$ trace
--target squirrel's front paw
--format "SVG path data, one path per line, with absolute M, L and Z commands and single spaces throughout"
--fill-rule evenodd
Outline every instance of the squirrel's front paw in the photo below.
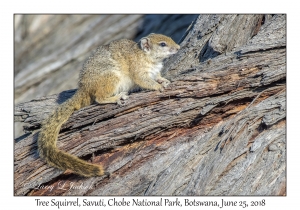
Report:
M 164 80 L 166 81 L 163 81 L 161 85 L 165 88 L 171 83 L 169 80 Z
M 162 87 L 166 88 L 171 82 L 168 80 L 164 78 L 161 78 L 156 81 L 162 85 Z
M 163 86 L 160 86 L 162 87 L 158 90 L 161 92 L 163 92 L 165 90 Z

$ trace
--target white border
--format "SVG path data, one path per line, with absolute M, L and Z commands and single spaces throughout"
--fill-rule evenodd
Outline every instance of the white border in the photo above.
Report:
M 299 84 L 300 70 L 297 65 L 299 61 L 299 16 L 298 5 L 291 2 L 273 1 L 269 0 L 261 1 L 256 0 L 248 1 L 224 1 L 220 0 L 214 1 L 163 1 L 159 0 L 141 1 L 124 0 L 116 1 L 92 1 L 88 0 L 80 1 L 67 1 L 57 0 L 47 1 L 28 0 L 8 1 L 2 3 L 0 23 L 1 29 L 0 37 L 1 47 L 1 91 L 2 100 L 1 107 L 2 124 L 1 128 L 2 132 L 1 172 L 4 174 L 1 177 L 1 205 L 6 209 L 11 209 L 11 206 L 20 208 L 29 207 L 33 209 L 41 208 L 35 205 L 35 197 L 13 197 L 13 106 L 14 108 L 13 96 L 13 14 L 18 13 L 117 13 L 198 13 L 287 13 L 287 87 L 288 91 L 287 96 L 287 154 L 288 160 L 287 197 L 197 197 L 201 200 L 205 200 L 209 199 L 216 200 L 223 198 L 227 200 L 245 200 L 249 202 L 252 200 L 266 199 L 267 205 L 263 209 L 280 209 L 288 207 L 299 207 L 299 161 L 299 132 L 299 111 L 297 110 L 298 104 L 299 92 L 296 84 Z M 38 198 L 50 200 L 52 197 L 39 197 Z M 99 197 L 88 197 L 91 199 L 99 200 Z M 74 209 L 68 206 L 61 209 Z M 59 199 L 64 199 L 65 197 L 53 197 Z M 66 197 L 67 199 L 72 199 L 76 197 Z M 106 199 L 108 199 L 112 197 L 100 197 Z M 132 197 L 124 197 L 129 200 Z M 131 206 L 130 209 L 138 209 Z M 186 197 L 180 197 L 181 200 Z

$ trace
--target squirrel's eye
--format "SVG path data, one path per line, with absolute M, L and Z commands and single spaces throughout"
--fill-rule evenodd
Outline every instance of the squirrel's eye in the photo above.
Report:
M 166 43 L 162 42 L 161 44 L 160 42 L 160 46 L 164 47 L 165 45 L 166 47 Z

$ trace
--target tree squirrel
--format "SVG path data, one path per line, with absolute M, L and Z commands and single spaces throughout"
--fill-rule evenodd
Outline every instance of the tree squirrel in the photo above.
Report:
M 70 169 L 75 173 L 87 177 L 109 175 L 109 173 L 104 171 L 102 166 L 88 163 L 74 156 L 60 150 L 56 147 L 56 143 L 61 126 L 65 123 L 74 111 L 89 105 L 94 101 L 99 104 L 112 103 L 117 103 L 124 106 L 124 102 L 128 97 L 128 93 L 137 88 L 142 88 L 152 90 L 162 90 L 171 82 L 161 76 L 160 72 L 163 66 L 162 61 L 171 55 L 176 53 L 181 48 L 171 38 L 164 35 L 152 33 L 142 39 L 137 43 L 133 41 L 125 39 L 114 41 L 107 45 L 98 47 L 93 55 L 88 58 L 84 64 L 79 77 L 78 88 L 74 96 L 58 106 L 54 112 L 42 123 L 42 127 L 38 137 L 38 149 L 40 157 L 44 158 L 48 164 L 63 170 Z

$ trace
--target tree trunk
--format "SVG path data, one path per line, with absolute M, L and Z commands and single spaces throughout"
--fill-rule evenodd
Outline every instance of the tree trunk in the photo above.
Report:
M 93 104 L 74 113 L 62 127 L 57 144 L 58 148 L 97 164 L 103 164 L 107 171 L 111 172 L 111 177 L 102 177 L 84 178 L 73 174 L 68 170 L 64 172 L 47 165 L 38 156 L 36 142 L 41 121 L 59 104 L 72 96 L 76 90 L 65 91 L 59 94 L 35 99 L 29 102 L 18 104 L 15 108 L 15 121 L 21 121 L 30 124 L 24 128 L 29 133 L 15 139 L 15 195 L 285 195 L 286 191 L 286 55 L 286 15 L 200 15 L 187 30 L 178 53 L 165 62 L 164 74 L 173 82 L 164 92 L 146 91 L 131 94 L 126 106 Z M 71 189 L 70 186 L 79 186 Z

